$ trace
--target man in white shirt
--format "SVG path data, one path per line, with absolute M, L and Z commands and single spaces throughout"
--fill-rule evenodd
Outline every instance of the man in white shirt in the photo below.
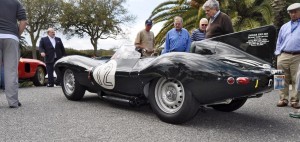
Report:
M 55 36 L 55 31 L 53 28 L 49 28 L 47 31 L 48 36 L 41 38 L 39 46 L 39 51 L 42 57 L 44 57 L 44 61 L 46 64 L 47 71 L 48 75 L 48 82 L 47 87 L 53 87 L 54 85 L 54 79 L 53 75 L 54 69 L 54 65 L 57 60 L 66 55 L 65 52 L 64 46 L 60 38 L 56 37 Z M 56 83 L 59 84 L 59 82 Z M 59 81 L 58 79 L 57 81 Z

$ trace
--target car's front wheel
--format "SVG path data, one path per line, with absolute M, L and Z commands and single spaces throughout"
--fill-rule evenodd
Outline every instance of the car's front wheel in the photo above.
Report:
M 229 104 L 225 104 L 213 105 L 211 107 L 216 110 L 224 112 L 231 112 L 236 110 L 243 106 L 247 100 L 247 98 L 239 98 L 237 99 L 233 99 Z
M 36 86 L 41 86 L 45 85 L 45 70 L 42 68 L 44 67 L 38 66 L 36 70 L 36 72 L 32 80 L 33 84 Z
M 198 104 L 196 100 L 194 98 L 189 90 L 185 89 L 181 82 L 179 80 L 173 79 L 167 79 L 162 77 L 162 78 L 156 80 L 151 83 L 150 88 L 149 101 L 151 106 L 153 110 L 160 119 L 165 122 L 169 123 L 178 124 L 183 123 L 193 118 L 197 112 L 198 110 Z
M 62 87 L 65 97 L 70 100 L 74 100 L 74 101 L 82 99 L 85 93 L 85 91 L 84 87 L 79 84 L 78 80 L 76 80 L 75 76 L 73 71 L 69 69 L 67 69 L 63 72 Z

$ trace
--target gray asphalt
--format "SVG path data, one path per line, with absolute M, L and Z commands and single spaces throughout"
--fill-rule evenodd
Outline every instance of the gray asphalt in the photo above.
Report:
M 19 97 L 23 106 L 17 109 L 9 109 L 3 92 L 0 93 L 0 141 L 14 142 L 21 141 L 96 141 L 142 141 L 146 142 L 150 141 L 155 142 L 159 141 L 163 142 L 167 141 L 186 142 L 252 142 L 256 141 L 267 142 L 300 141 L 300 119 L 290 118 L 287 114 L 293 110 L 291 107 L 277 108 L 276 103 L 278 98 L 277 91 L 266 94 L 261 98 L 249 99 L 243 107 L 234 112 L 229 113 L 219 112 L 208 108 L 206 112 L 199 112 L 193 120 L 181 125 L 168 124 L 161 121 L 154 114 L 149 106 L 135 108 L 116 105 L 98 99 L 97 95 L 87 92 L 85 96 L 82 100 L 77 102 L 67 100 L 64 96 L 60 87 L 49 88 L 45 87 L 32 87 L 28 88 L 20 88 L 19 93 Z

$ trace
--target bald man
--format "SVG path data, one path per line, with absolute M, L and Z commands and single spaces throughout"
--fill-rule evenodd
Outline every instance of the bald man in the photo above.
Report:
M 194 41 L 200 41 L 204 39 L 205 39 L 205 35 L 207 26 L 208 24 L 208 20 L 206 18 L 202 18 L 199 22 L 199 28 L 193 31 L 191 38 L 192 43 Z
M 52 27 L 47 30 L 47 34 L 48 36 L 41 38 L 39 46 L 39 50 L 41 55 L 44 59 L 45 64 L 46 62 L 46 67 L 48 75 L 48 82 L 47 87 L 54 87 L 54 79 L 53 75 L 54 69 L 54 63 L 59 59 L 66 55 L 65 52 L 64 46 L 60 38 L 56 37 L 55 36 L 55 31 Z M 59 84 L 58 82 L 56 83 Z M 60 80 L 56 80 L 58 81 Z

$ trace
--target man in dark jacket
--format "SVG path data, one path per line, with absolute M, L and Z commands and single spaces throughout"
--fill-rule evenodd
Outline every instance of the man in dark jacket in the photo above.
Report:
M 53 87 L 54 85 L 54 79 L 53 75 L 54 69 L 54 65 L 56 61 L 66 55 L 65 52 L 64 46 L 60 38 L 56 37 L 55 36 L 55 31 L 53 28 L 49 28 L 47 31 L 48 36 L 41 38 L 39 46 L 39 50 L 42 57 L 44 57 L 44 61 L 46 64 L 47 71 L 48 75 L 48 82 L 47 87 Z
M 209 23 L 206 29 L 206 38 L 209 38 L 218 36 L 234 32 L 232 24 L 230 17 L 226 14 L 220 11 L 219 6 L 219 2 L 216 0 L 207 0 L 203 5 L 203 7 L 202 7 L 205 11 L 206 15 L 209 19 Z

